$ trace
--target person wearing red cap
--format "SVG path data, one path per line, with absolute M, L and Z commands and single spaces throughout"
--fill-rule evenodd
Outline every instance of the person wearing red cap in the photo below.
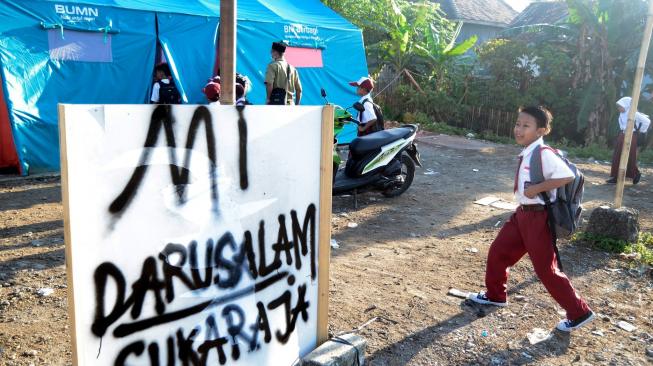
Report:
M 208 83 L 203 87 L 202 91 L 206 96 L 210 104 L 211 103 L 219 103 L 221 88 L 219 76 L 214 78 L 210 79 Z
M 368 77 L 362 77 L 357 81 L 348 83 L 352 86 L 357 87 L 356 92 L 361 98 L 359 102 L 364 106 L 365 110 L 359 113 L 358 119 L 360 123 L 358 130 L 358 135 L 361 136 L 366 135 L 370 133 L 375 132 L 374 128 L 377 123 L 377 117 L 374 111 L 374 104 L 371 96 L 371 92 L 374 88 L 374 83 L 372 79 Z
M 287 45 L 283 42 L 272 42 L 271 55 L 273 60 L 268 64 L 265 77 L 266 90 L 267 92 L 266 104 L 299 105 L 302 97 L 302 87 L 297 70 L 285 60 L 284 55 Z

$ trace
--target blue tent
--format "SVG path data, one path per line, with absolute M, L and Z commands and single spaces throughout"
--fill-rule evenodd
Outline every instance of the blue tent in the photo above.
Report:
M 219 13 L 219 2 L 206 0 L 78 0 L 3 0 L 0 10 L 0 81 L 5 104 L 0 101 L 0 168 L 8 161 L 17 161 L 21 173 L 59 170 L 57 103 L 139 104 L 148 102 L 151 89 L 153 68 L 162 53 L 171 67 L 173 77 L 185 103 L 206 103 L 201 88 L 215 70 Z M 238 0 L 237 71 L 249 76 L 254 86 L 248 98 L 255 104 L 264 103 L 264 78 L 271 41 L 283 39 L 289 43 L 288 58 L 299 70 L 304 90 L 303 104 L 321 104 L 320 87 L 327 89 L 331 101 L 349 106 L 356 98 L 354 91 L 346 82 L 367 74 L 361 31 L 316 0 Z M 6 152 L 15 150 L 15 160 Z

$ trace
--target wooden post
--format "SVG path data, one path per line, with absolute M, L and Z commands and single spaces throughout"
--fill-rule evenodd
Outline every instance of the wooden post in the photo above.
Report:
M 66 147 L 65 106 L 62 104 L 58 104 L 59 135 L 60 147 L 61 185 L 63 207 L 64 209 L 64 230 L 67 286 L 68 309 L 70 333 L 72 345 L 72 362 L 74 366 L 78 365 L 78 353 L 76 339 L 76 323 L 74 293 L 72 253 L 71 242 L 70 216 L 69 203 L 67 153 Z
M 408 78 L 410 83 L 421 93 L 424 93 L 422 89 L 413 77 L 411 73 L 406 69 L 404 69 L 403 72 L 407 77 Z
M 497 112 L 497 113 L 495 129 L 495 133 L 498 137 L 499 133 L 499 129 L 501 121 L 502 113 L 499 109 Z
M 632 93 L 632 99 L 628 115 L 627 124 L 620 159 L 616 190 L 614 207 L 619 209 L 622 205 L 626 171 L 627 165 L 629 158 L 634 127 L 635 118 L 637 110 L 643 76 L 651 37 L 651 33 L 653 29 L 653 0 L 649 0 L 649 7 L 646 24 L 641 46 Z
M 331 230 L 332 194 L 333 162 L 333 134 L 334 106 L 328 105 L 323 108 L 322 117 L 321 152 L 320 175 L 320 189 L 318 259 L 318 285 L 317 346 L 328 340 L 329 285 L 330 248 Z
M 235 75 L 236 53 L 236 27 L 237 5 L 237 0 L 220 0 L 219 50 L 220 73 L 221 81 L 220 103 L 226 105 L 231 105 L 235 104 Z
M 485 127 L 486 130 L 490 130 L 491 132 L 493 121 L 494 123 L 495 117 L 495 110 L 491 108 L 490 111 L 490 117 L 486 126 Z

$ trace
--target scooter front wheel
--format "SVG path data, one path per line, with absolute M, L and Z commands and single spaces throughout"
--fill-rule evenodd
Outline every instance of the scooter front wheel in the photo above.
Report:
M 411 185 L 415 175 L 415 164 L 411 158 L 403 152 L 401 158 L 401 168 L 399 174 L 387 178 L 394 180 L 391 186 L 383 191 L 382 190 L 382 194 L 387 197 L 396 197 L 404 193 Z

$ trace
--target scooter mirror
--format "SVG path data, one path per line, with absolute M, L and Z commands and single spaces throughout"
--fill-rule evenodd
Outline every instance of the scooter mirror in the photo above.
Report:
M 326 98 L 327 95 L 325 89 L 323 88 L 321 88 L 321 96 L 324 98 Z
M 355 109 L 360 112 L 363 112 L 365 109 L 362 103 L 358 102 L 357 102 L 353 104 L 354 109 Z

